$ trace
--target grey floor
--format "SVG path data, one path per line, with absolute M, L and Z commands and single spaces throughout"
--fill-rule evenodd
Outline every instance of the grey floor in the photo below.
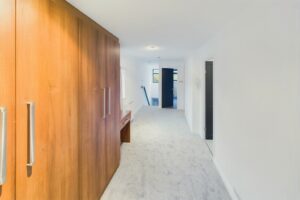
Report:
M 214 141 L 212 140 L 206 140 L 207 145 L 212 155 L 214 154 Z
M 197 135 L 192 134 L 189 130 L 183 112 L 172 109 L 164 109 L 144 107 L 137 115 L 132 125 L 132 143 L 128 144 L 123 144 L 121 148 L 122 153 L 121 164 L 115 175 L 101 199 L 104 200 L 229 200 L 230 198 L 218 173 L 212 161 L 211 155 L 206 143 Z

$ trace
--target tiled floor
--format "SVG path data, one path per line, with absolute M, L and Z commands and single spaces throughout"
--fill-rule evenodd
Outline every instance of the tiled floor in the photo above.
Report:
M 230 198 L 220 177 L 212 161 L 210 152 L 205 141 L 200 138 L 200 136 L 192 134 L 189 130 L 183 112 L 172 109 L 163 109 L 144 107 L 135 118 L 132 128 L 132 143 L 122 145 L 122 157 L 120 166 L 104 194 L 101 200 L 229 200 Z

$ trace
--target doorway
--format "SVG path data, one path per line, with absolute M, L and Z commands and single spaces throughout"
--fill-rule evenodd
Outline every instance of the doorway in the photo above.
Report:
M 177 69 L 167 68 L 162 68 L 162 108 L 177 108 L 177 79 L 178 73 Z
M 213 140 L 214 136 L 213 135 L 213 61 L 206 61 L 205 66 L 205 71 L 206 69 L 205 76 L 205 136 L 207 140 Z

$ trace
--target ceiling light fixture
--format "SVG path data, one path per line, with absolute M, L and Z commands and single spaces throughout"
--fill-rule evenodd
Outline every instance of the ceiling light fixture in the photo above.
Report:
M 159 47 L 155 45 L 150 45 L 145 48 L 150 51 L 155 51 L 159 50 Z

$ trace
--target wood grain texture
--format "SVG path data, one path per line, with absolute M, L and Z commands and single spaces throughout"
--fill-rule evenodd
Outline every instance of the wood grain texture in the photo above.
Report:
M 105 106 L 103 101 L 105 97 L 104 95 L 105 91 L 104 89 L 106 86 L 106 81 L 105 50 L 105 35 L 103 31 L 98 30 L 97 51 L 97 63 L 100 68 L 100 74 L 98 74 L 98 79 L 100 79 L 101 95 L 101 99 L 97 101 L 98 105 L 100 102 L 100 113 L 101 119 L 102 120 L 98 121 L 100 127 L 101 127 L 99 135 L 100 135 L 100 144 L 98 148 L 98 156 L 99 156 L 97 160 L 98 164 L 98 169 L 100 172 L 100 176 L 98 177 L 100 181 L 97 200 L 99 199 L 104 192 L 105 189 L 109 183 L 106 178 L 106 150 L 105 146 L 107 145 L 106 142 L 106 119 L 105 112 L 104 108 Z
M 78 68 L 78 19 L 72 15 L 64 8 L 52 1 L 44 0 L 17 0 L 17 65 L 17 157 L 17 199 L 28 200 L 65 200 L 70 199 L 75 200 L 79 198 L 78 169 Z M 27 140 L 27 115 L 26 102 L 33 101 L 36 105 L 36 126 L 35 141 L 36 163 L 32 168 L 27 168 L 26 165 L 28 157 L 27 154 L 28 145 Z
M 81 53 L 80 60 L 80 98 L 79 102 L 80 108 L 80 113 L 79 117 L 80 125 L 80 182 L 80 199 L 89 200 L 99 199 L 108 184 L 119 164 L 120 156 L 119 113 L 120 109 L 120 91 L 119 84 L 120 78 L 119 69 L 119 48 L 118 40 L 102 31 L 94 27 L 94 24 L 85 20 L 81 20 L 80 27 L 80 49 Z
M 119 165 L 120 159 L 120 72 L 119 43 L 117 38 L 66 2 L 62 0 L 16 0 L 17 6 L 16 31 L 16 50 L 13 43 L 0 43 L 1 56 L 8 58 L 2 66 L 11 65 L 11 67 L 0 68 L 4 73 L 7 79 L 3 78 L 14 89 L 0 91 L 0 103 L 5 102 L 3 97 L 10 94 L 11 112 L 15 113 L 14 106 L 16 106 L 16 114 L 11 119 L 12 125 L 11 129 L 12 133 L 10 140 L 12 157 L 9 164 L 14 167 L 14 125 L 16 119 L 16 173 L 11 167 L 12 187 L 5 186 L 6 191 L 12 190 L 7 197 L 5 192 L 0 197 L 7 199 L 38 200 L 67 200 L 71 199 L 98 200 Z M 29 100 L 36 104 L 35 147 L 36 164 L 32 167 L 26 167 L 28 159 L 28 112 L 26 104 Z M 7 52 L 17 55 L 16 59 L 12 57 L 12 63 L 9 59 L 11 55 Z M 2 47 L 11 50 L 2 54 Z M 7 38 L 1 31 L 0 39 Z M 11 38 L 15 38 L 13 28 Z M 12 45 L 8 47 L 4 45 Z
M 81 21 L 80 26 L 80 90 L 80 98 L 79 102 L 80 112 L 79 118 L 80 124 L 79 128 L 80 140 L 80 192 L 80 199 L 85 200 L 97 200 L 102 193 L 106 184 L 105 175 L 105 120 L 103 116 L 104 91 L 103 93 L 104 84 L 103 79 L 105 79 L 103 60 L 104 58 L 104 40 L 102 35 L 95 29 L 91 23 L 85 21 Z
M 118 41 L 113 38 L 106 36 L 105 42 L 106 44 L 106 70 L 107 84 L 107 88 L 111 90 L 110 94 L 111 96 L 107 101 L 109 102 L 107 108 L 108 113 L 107 118 L 106 129 L 107 127 L 106 134 L 106 161 L 107 179 L 110 180 L 118 167 L 120 162 L 120 74 L 119 45 Z M 109 93 L 107 96 L 109 97 Z
M 131 124 L 129 120 L 128 123 L 124 124 L 126 125 L 121 129 L 121 143 L 130 143 L 131 133 L 130 135 L 131 131 Z
M 120 138 L 121 136 L 121 142 L 124 143 L 122 142 L 130 143 L 131 135 L 131 111 L 126 111 L 128 112 L 121 112 L 122 115 L 120 123 L 121 127 L 120 126 L 121 130 L 121 134 L 120 132 L 121 135 Z
M 0 188 L 0 200 L 11 200 L 15 199 L 15 0 L 0 0 L 0 17 L 1 21 L 0 30 L 0 107 L 6 107 L 8 120 L 7 121 L 7 172 L 6 181 Z
M 76 8 L 65 0 L 52 0 L 52 1 L 63 4 L 64 8 L 69 10 L 67 11 L 70 13 L 71 13 L 81 19 L 82 22 L 88 23 L 96 30 L 107 35 L 117 41 L 119 41 L 119 39 L 114 35 L 99 24 L 83 13 Z

